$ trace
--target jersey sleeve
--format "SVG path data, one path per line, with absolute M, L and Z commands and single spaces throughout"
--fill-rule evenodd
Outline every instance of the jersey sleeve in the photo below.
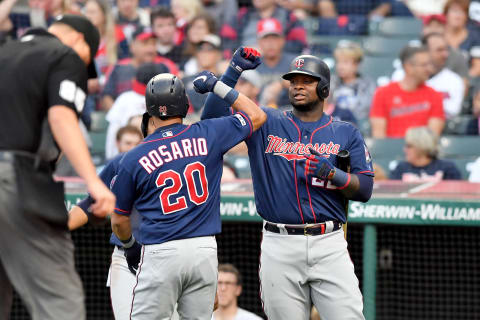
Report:
M 85 64 L 72 52 L 64 55 L 51 69 L 48 79 L 48 106 L 62 105 L 73 109 L 77 114 L 82 112 L 87 95 L 87 74 Z
M 354 128 L 354 129 L 348 150 L 350 153 L 350 161 L 351 173 L 360 174 L 364 174 L 370 176 L 374 176 L 374 173 L 372 165 L 372 159 L 369 151 L 367 147 L 361 134 L 358 129 Z
M 239 143 L 247 138 L 252 134 L 253 130 L 253 126 L 251 120 L 244 112 L 238 112 L 231 116 L 219 118 L 208 120 L 210 122 L 209 127 L 213 129 L 215 133 L 216 137 L 215 142 L 221 149 L 222 154 L 226 153 L 226 152 Z
M 385 90 L 379 89 L 378 88 L 373 97 L 370 115 L 370 117 L 381 118 L 387 118 L 387 111 L 385 107 L 385 101 L 383 91 Z
M 111 190 L 115 194 L 116 198 L 116 204 L 114 210 L 115 213 L 122 215 L 130 215 L 132 210 L 136 192 L 135 182 L 133 177 L 122 165 L 119 169 L 118 174 L 113 178 Z

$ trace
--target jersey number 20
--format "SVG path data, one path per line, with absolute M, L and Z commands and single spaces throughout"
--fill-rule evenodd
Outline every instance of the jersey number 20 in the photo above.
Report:
M 159 196 L 162 209 L 164 214 L 170 214 L 187 208 L 188 206 L 185 196 L 180 196 L 172 199 L 170 198 L 179 193 L 183 186 L 183 182 L 180 174 L 173 170 L 168 170 L 160 173 L 157 178 L 156 182 L 156 186 L 163 189 Z M 187 188 L 188 195 L 191 201 L 192 202 L 197 205 L 203 204 L 207 200 L 209 195 L 208 190 L 208 184 L 205 167 L 201 162 L 195 162 L 187 165 L 183 173 Z M 200 188 L 197 188 L 197 184 L 194 178 L 194 173 L 197 172 L 200 182 Z M 171 181 L 172 185 L 165 187 L 167 180 Z

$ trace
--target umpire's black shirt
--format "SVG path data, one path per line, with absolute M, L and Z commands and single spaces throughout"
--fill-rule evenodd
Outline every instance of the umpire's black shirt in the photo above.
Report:
M 56 105 L 63 105 L 71 108 L 76 112 L 80 112 L 83 108 L 87 90 L 87 73 L 85 64 L 80 58 L 75 51 L 61 43 L 55 36 L 42 29 L 32 29 L 18 40 L 10 41 L 0 47 L 0 150 L 20 150 L 36 152 L 40 141 L 41 131 L 41 125 L 46 116 L 49 108 Z

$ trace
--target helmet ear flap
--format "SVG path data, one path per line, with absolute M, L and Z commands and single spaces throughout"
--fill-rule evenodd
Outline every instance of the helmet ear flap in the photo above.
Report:
M 320 99 L 323 100 L 327 99 L 329 95 L 329 85 L 322 85 L 320 80 L 317 85 L 317 94 Z

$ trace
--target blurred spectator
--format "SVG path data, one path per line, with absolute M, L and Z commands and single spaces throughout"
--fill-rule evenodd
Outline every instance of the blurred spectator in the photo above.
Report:
M 97 70 L 98 78 L 88 80 L 88 96 L 81 117 L 88 129 L 91 121 L 90 116 L 92 111 L 100 107 L 100 93 L 105 83 L 107 73 L 116 63 L 118 59 L 122 59 L 129 56 L 129 47 L 121 28 L 115 26 L 109 3 L 105 0 L 87 0 L 83 10 L 85 15 L 99 31 L 101 39 L 95 60 Z
M 317 14 L 317 5 L 316 7 L 317 0 L 277 0 L 277 4 L 278 4 L 284 8 L 291 11 L 295 14 L 298 19 L 302 20 L 307 18 L 311 15 Z
M 246 96 L 253 101 L 257 102 L 261 87 L 262 82 L 261 77 L 258 71 L 254 70 L 246 70 L 242 72 L 242 73 L 235 87 L 235 89 Z
M 141 126 L 142 120 L 143 119 L 142 115 L 136 115 L 129 118 L 127 124 L 129 126 L 133 126 L 141 130 Z
M 218 283 L 217 287 L 218 303 L 218 309 L 212 314 L 212 320 L 261 320 L 262 318 L 248 311 L 238 307 L 238 298 L 241 294 L 242 290 L 242 279 L 239 270 L 231 264 L 220 264 L 218 267 Z
M 183 46 L 175 44 L 175 34 L 176 30 L 175 17 L 169 9 L 164 7 L 159 7 L 152 10 L 151 15 L 151 23 L 153 32 L 156 38 L 156 44 L 157 54 L 161 56 L 169 59 L 176 63 L 179 67 L 183 61 Z
M 464 97 L 465 87 L 463 80 L 460 76 L 447 68 L 446 67 L 446 62 L 449 56 L 448 45 L 443 34 L 435 33 L 431 33 L 423 37 L 422 42 L 428 49 L 432 64 L 432 68 L 430 77 L 426 82 L 426 84 L 442 94 L 443 98 L 443 105 L 445 116 L 450 119 L 460 114 Z M 404 71 L 401 69 L 397 69 L 392 76 L 392 81 L 400 81 L 404 76 Z
M 194 90 L 193 81 L 201 71 L 206 70 L 218 75 L 222 73 L 220 69 L 220 64 L 222 60 L 221 47 L 221 39 L 216 35 L 211 34 L 204 37 L 202 41 L 198 44 L 196 52 L 193 58 L 197 66 L 198 66 L 197 71 L 194 75 L 187 76 L 183 78 L 187 95 L 192 106 L 195 112 L 199 112 L 202 108 L 208 95 L 198 93 Z
M 363 51 L 357 43 L 346 40 L 339 42 L 334 52 L 336 70 L 336 74 L 332 77 L 331 84 L 331 100 L 336 108 L 350 110 L 358 121 L 364 122 L 368 122 L 370 107 L 376 86 L 374 81 L 370 78 L 364 77 L 359 73 L 358 69 L 363 57 Z
M 110 159 L 117 155 L 119 151 L 115 142 L 115 138 L 120 127 L 126 126 L 130 118 L 137 115 L 141 115 L 146 111 L 145 100 L 145 94 L 146 86 L 149 80 L 158 74 L 168 72 L 168 69 L 162 64 L 147 63 L 140 66 L 136 72 L 135 78 L 132 82 L 132 90 L 122 93 L 115 101 L 112 107 L 107 113 L 106 118 L 109 124 L 107 131 L 105 152 L 107 159 Z
M 339 107 L 328 100 L 327 99 L 327 104 L 325 104 L 324 108 L 324 112 L 328 115 L 332 115 L 333 119 L 339 121 L 343 121 L 351 123 L 358 127 L 358 124 L 357 119 L 352 111 L 348 109 L 339 108 Z M 369 132 L 365 130 L 367 133 Z
M 198 0 L 171 0 L 171 9 L 176 19 L 176 23 L 177 29 L 175 37 L 175 42 L 178 46 L 184 41 L 186 28 L 187 26 L 194 17 L 204 12 L 203 4 Z
M 239 9 L 237 20 L 231 21 L 229 26 L 222 29 L 221 35 L 224 42 L 224 47 L 232 51 L 241 45 L 250 46 L 254 46 L 257 35 L 257 25 L 260 20 L 270 18 L 274 18 L 279 21 L 283 28 L 286 41 L 285 47 L 285 51 L 298 55 L 304 50 L 307 44 L 306 37 L 306 31 L 301 22 L 292 12 L 278 5 L 275 0 L 252 0 L 253 8 L 243 8 Z
M 119 153 L 124 153 L 129 151 L 137 145 L 143 140 L 143 136 L 139 129 L 133 126 L 124 126 L 119 129 L 116 136 L 116 142 L 117 148 Z
M 289 105 L 288 94 L 284 80 L 282 79 L 282 75 L 288 72 L 295 55 L 285 52 L 285 38 L 280 20 L 273 18 L 259 20 L 257 28 L 257 36 L 258 46 L 262 56 L 262 63 L 256 69 L 261 76 L 262 90 L 260 104 L 275 107 Z
M 392 82 L 385 86 L 377 89 L 374 96 L 370 116 L 372 135 L 375 138 L 382 138 L 386 137 L 395 138 L 399 138 L 404 137 L 408 127 L 427 126 L 439 136 L 441 133 L 445 124 L 442 98 L 441 94 L 425 84 L 429 77 L 431 72 L 431 66 L 430 55 L 427 48 L 423 47 L 411 47 L 407 46 L 401 52 L 400 57 L 405 74 L 404 78 L 398 82 Z
M 184 42 L 184 50 L 183 54 L 186 59 L 192 58 L 194 55 L 197 47 L 200 42 L 206 36 L 210 34 L 217 34 L 217 31 L 215 21 L 210 15 L 202 13 L 196 16 L 189 22 L 185 29 L 186 35 Z M 185 65 L 181 66 L 181 68 L 185 74 L 189 75 L 197 73 L 198 67 L 195 62 L 195 64 Z
M 442 14 L 444 6 L 447 0 L 398 0 L 404 2 L 411 12 L 417 17 L 422 17 L 430 15 Z
M 480 35 L 477 30 L 467 29 L 468 17 L 469 0 L 448 0 L 443 11 L 446 17 L 446 28 L 445 33 L 448 44 L 454 48 L 460 49 L 469 60 L 470 69 L 469 73 L 471 77 L 475 77 L 480 76 Z
M 152 32 L 149 28 L 140 27 L 135 32 L 130 46 L 130 50 L 132 54 L 132 58 L 124 59 L 117 62 L 112 70 L 107 77 L 106 83 L 102 93 L 102 108 L 105 110 L 109 110 L 118 96 L 122 93 L 131 89 L 132 87 L 132 80 L 135 76 L 136 70 L 140 65 L 145 63 L 154 62 L 157 64 L 163 64 L 168 68 L 170 73 L 178 74 L 178 70 L 175 64 L 170 60 L 156 55 L 156 41 Z
M 466 87 L 468 87 L 468 62 L 464 55 L 457 49 L 450 46 L 448 46 L 449 52 L 448 58 L 445 67 L 451 70 L 461 76 L 464 81 Z M 428 34 L 433 33 L 445 34 L 446 25 L 446 19 L 444 15 L 437 14 L 426 16 L 423 20 L 423 26 L 422 30 L 423 36 L 427 36 Z
M 235 20 L 238 12 L 238 5 L 237 0 L 202 0 L 203 5 L 205 10 L 211 17 L 215 17 L 220 30 L 227 27 L 228 24 Z
M 382 17 L 386 16 L 390 13 L 391 7 L 390 0 L 318 0 L 318 11 L 320 16 L 323 17 L 333 18 L 342 15 L 363 15 L 371 17 L 376 16 Z
M 390 178 L 396 180 L 401 180 L 405 182 L 427 182 L 432 181 L 436 182 L 442 180 L 461 180 L 461 173 L 452 161 L 438 159 L 438 136 L 426 127 L 416 127 L 408 130 L 405 136 L 405 144 L 404 149 L 405 157 L 405 161 L 400 162 L 394 170 L 390 174 Z
M 117 25 L 121 27 L 124 34 L 129 42 L 132 40 L 133 33 L 140 27 L 146 27 L 150 26 L 150 19 L 148 11 L 142 8 L 139 8 L 139 0 L 116 0 L 116 6 L 113 11 L 114 18 Z
M 29 27 L 43 27 L 45 28 L 51 24 L 55 16 L 66 13 L 77 13 L 72 11 L 68 0 L 28 0 L 29 12 L 16 12 L 12 10 L 17 0 L 5 0 L 0 3 L 0 32 L 7 33 L 14 38 L 18 38 L 22 36 Z

